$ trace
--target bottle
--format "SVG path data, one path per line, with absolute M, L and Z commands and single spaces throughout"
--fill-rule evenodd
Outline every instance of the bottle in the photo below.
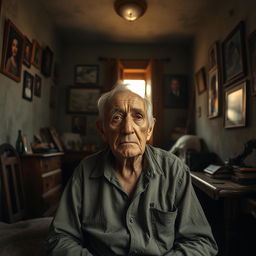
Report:
M 21 130 L 18 130 L 18 136 L 16 142 L 16 149 L 18 153 L 22 154 L 24 151 L 24 146 L 22 138 L 22 134 Z

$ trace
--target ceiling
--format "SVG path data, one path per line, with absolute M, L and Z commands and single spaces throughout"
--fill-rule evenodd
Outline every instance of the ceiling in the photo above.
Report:
M 139 43 L 161 43 L 173 41 L 185 41 L 191 39 L 201 23 L 205 20 L 209 11 L 213 9 L 219 0 L 146 0 L 148 4 L 148 8 L 144 16 L 134 22 L 127 22 L 115 13 L 113 6 L 113 0 L 39 0 L 45 9 L 56 28 L 57 32 L 64 42 L 94 42 Z

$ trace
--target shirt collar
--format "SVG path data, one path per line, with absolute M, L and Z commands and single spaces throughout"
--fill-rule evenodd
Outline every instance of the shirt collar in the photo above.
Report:
M 113 164 L 114 157 L 110 149 L 109 147 L 98 154 L 103 154 L 102 161 L 99 159 L 92 171 L 90 175 L 91 178 L 98 178 L 104 176 L 109 179 L 114 176 L 112 162 Z M 144 153 L 145 159 L 145 165 L 144 170 L 146 175 L 150 178 L 156 177 L 154 176 L 156 175 L 162 175 L 163 171 L 158 163 L 152 146 L 146 144 L 146 148 Z

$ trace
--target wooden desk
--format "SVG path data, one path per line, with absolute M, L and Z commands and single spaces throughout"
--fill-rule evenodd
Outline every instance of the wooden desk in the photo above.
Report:
M 253 227 L 255 226 L 256 219 L 252 217 L 252 220 L 248 227 L 244 225 L 248 225 L 247 220 L 245 220 L 245 209 L 244 205 L 246 205 L 248 200 L 255 202 L 256 194 L 256 185 L 245 186 L 238 184 L 226 179 L 213 179 L 201 172 L 191 172 L 192 180 L 193 184 L 207 216 L 220 249 L 220 253 L 217 255 L 234 256 L 254 255 L 250 254 L 252 249 L 256 240 L 256 231 Z M 248 231 L 252 223 L 252 230 Z M 250 209 L 251 212 L 255 212 L 255 209 Z

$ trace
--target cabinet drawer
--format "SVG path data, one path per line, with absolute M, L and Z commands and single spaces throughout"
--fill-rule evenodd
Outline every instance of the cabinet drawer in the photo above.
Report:
M 51 208 L 57 208 L 62 192 L 62 187 L 63 186 L 59 185 L 58 186 L 44 194 L 43 195 L 42 197 L 43 201 L 42 209 L 43 211 L 43 216 L 47 216 L 47 214 L 44 214 Z
M 43 159 L 41 161 L 41 169 L 42 173 L 43 173 L 57 169 L 61 167 L 61 158 L 59 157 L 53 157 L 49 158 Z
M 62 173 L 61 169 L 57 169 L 43 174 L 42 173 L 43 193 L 49 192 L 48 191 L 62 183 Z

